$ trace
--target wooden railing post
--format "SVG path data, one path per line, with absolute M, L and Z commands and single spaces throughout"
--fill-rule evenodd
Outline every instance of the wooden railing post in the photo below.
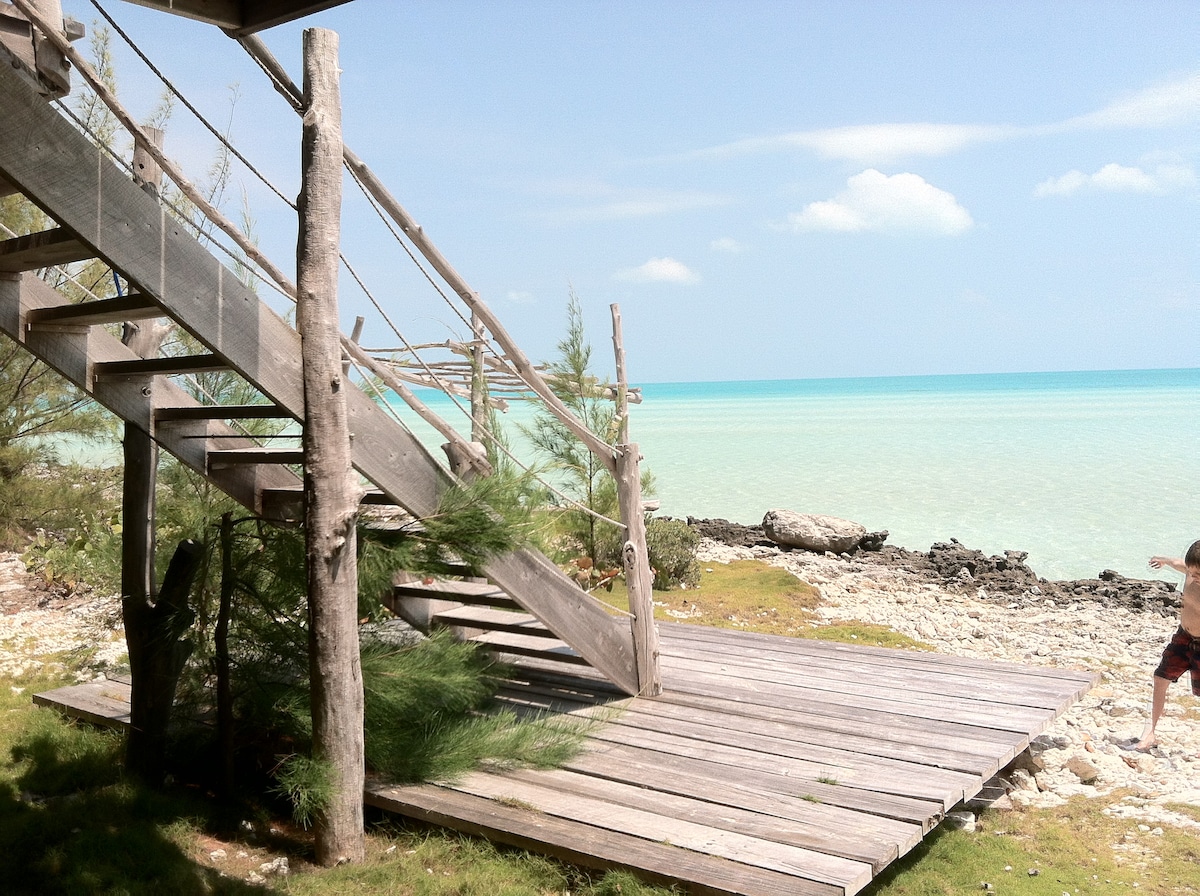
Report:
M 639 694 L 656 697 L 662 690 L 659 657 L 658 632 L 653 618 L 652 571 L 649 563 L 641 486 L 640 455 L 637 444 L 629 442 L 628 389 L 619 305 L 613 303 L 610 307 L 613 324 L 613 338 L 617 377 L 616 390 L 616 412 L 618 423 L 618 444 L 615 448 L 616 483 L 621 518 L 627 531 L 622 556 L 629 597 L 630 610 L 633 615 L 632 631 L 639 682 Z
M 305 518 L 309 616 L 310 684 L 314 758 L 326 763 L 332 775 L 333 791 L 315 826 L 316 860 L 323 865 L 362 861 L 366 852 L 363 828 L 364 740 L 364 701 L 357 623 L 356 517 L 359 496 L 353 466 L 337 304 L 342 186 L 342 142 L 337 33 L 323 29 L 304 31 L 304 101 L 302 144 L 302 181 L 297 259 L 297 327 L 300 332 L 304 392 Z

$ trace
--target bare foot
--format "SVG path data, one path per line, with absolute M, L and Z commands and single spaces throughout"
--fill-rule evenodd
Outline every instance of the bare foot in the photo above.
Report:
M 1152 733 L 1144 735 L 1137 743 L 1133 745 L 1132 749 L 1141 752 L 1145 752 L 1158 744 L 1157 737 Z

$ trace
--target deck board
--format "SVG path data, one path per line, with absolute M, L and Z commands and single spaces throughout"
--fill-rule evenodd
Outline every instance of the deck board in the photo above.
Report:
M 591 867 L 630 869 L 653 881 L 681 884 L 688 893 L 748 895 L 852 896 L 895 859 L 907 853 L 957 804 L 976 795 L 985 783 L 1100 678 L 1095 673 L 764 635 L 668 623 L 661 626 L 664 693 L 658 698 L 629 698 L 585 668 L 517 656 L 496 704 L 521 714 L 567 714 L 589 722 L 584 748 L 559 769 L 475 772 L 449 783 L 396 786 L 368 781 L 364 798 L 382 809 Z M 93 721 L 128 722 L 128 686 L 109 681 L 67 688 L 34 698 Z
M 557 818 L 685 847 L 673 872 L 676 880 L 710 893 L 689 866 L 691 858 L 723 857 L 748 868 L 794 875 L 794 881 L 771 892 L 800 892 L 817 883 L 852 895 L 866 883 L 854 867 L 811 863 L 801 867 L 774 847 L 745 847 L 745 836 L 867 865 L 872 875 L 914 847 L 954 806 L 969 798 L 1099 679 L 1095 673 L 871 647 L 830 643 L 667 623 L 660 628 L 664 693 L 660 698 L 616 698 L 584 677 L 552 670 L 544 663 L 521 661 L 500 694 L 501 705 L 523 712 L 540 711 L 606 719 L 589 733 L 586 748 L 558 771 L 522 771 L 440 786 L 441 792 L 478 797 L 486 794 Z M 391 806 L 405 815 L 406 787 L 386 789 Z M 692 823 L 710 829 L 708 838 L 689 839 Z M 727 884 L 724 893 L 745 892 Z

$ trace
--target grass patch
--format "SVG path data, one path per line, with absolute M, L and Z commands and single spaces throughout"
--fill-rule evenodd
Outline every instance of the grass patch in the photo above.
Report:
M 443 833 L 399 830 L 379 833 L 368 838 L 366 862 L 311 874 L 295 875 L 277 885 L 278 892 L 302 896 L 329 896 L 351 893 L 369 893 L 373 896 L 560 896 L 565 893 L 582 896 L 678 896 L 677 891 L 649 885 L 624 872 L 591 873 L 539 856 L 494 846 L 481 840 Z
M 655 593 L 657 618 L 774 634 L 793 635 L 807 627 L 813 611 L 820 601 L 819 591 L 786 571 L 757 560 L 746 560 L 723 564 L 702 565 L 699 586 L 682 590 Z
M 656 618 L 754 632 L 901 649 L 928 650 L 932 648 L 884 626 L 854 622 L 820 624 L 814 611 L 821 602 L 819 590 L 785 570 L 759 560 L 742 560 L 724 564 L 701 565 L 700 585 L 694 588 L 655 593 Z M 612 593 L 600 595 L 604 601 L 628 609 L 627 594 L 618 586 Z
M 508 850 L 448 832 L 402 829 L 389 822 L 368 831 L 366 863 L 327 870 L 310 865 L 311 839 L 268 810 L 248 803 L 227 810 L 192 788 L 179 786 L 155 793 L 123 779 L 120 770 L 122 742 L 118 733 L 66 721 L 54 711 L 32 705 L 30 694 L 66 684 L 67 680 L 0 678 L 0 892 L 7 894 L 92 894 L 242 896 L 267 892 L 327 896 L 361 892 L 391 896 L 555 896 L 567 892 L 580 896 L 670 896 L 671 890 L 645 885 L 624 872 L 594 873 L 516 850 Z M 252 884 L 248 876 L 279 855 L 287 855 L 292 874 Z
M 983 884 L 990 883 L 997 894 L 1019 893 L 1025 896 L 1060 896 L 1064 893 L 1109 896 L 1134 892 L 1159 896 L 1200 893 L 1200 845 L 1194 835 L 1168 828 L 1161 834 L 1139 831 L 1137 821 L 1107 817 L 1101 810 L 1111 802 L 1078 797 L 1058 809 L 982 813 L 977 832 L 969 833 L 940 826 L 907 856 L 892 865 L 862 893 L 866 896 L 929 896 L 983 891 Z

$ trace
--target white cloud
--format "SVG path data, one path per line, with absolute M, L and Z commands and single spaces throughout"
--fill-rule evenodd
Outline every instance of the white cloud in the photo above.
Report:
M 1069 129 L 1084 128 L 1092 129 L 1151 128 L 1180 124 L 1200 117 L 1200 72 L 1187 75 L 1177 80 L 1128 93 L 1098 110 L 1066 121 L 1062 126 Z
M 1077 170 L 1070 171 L 1058 177 L 1047 179 L 1035 187 L 1034 196 L 1040 198 L 1051 196 L 1067 196 L 1085 189 L 1113 192 L 1128 192 L 1161 195 L 1195 186 L 1197 182 L 1196 173 L 1187 166 L 1175 164 L 1161 164 L 1150 170 L 1110 163 L 1089 175 Z
M 513 290 L 509 290 L 506 294 L 506 298 L 510 303 L 525 305 L 535 303 L 536 299 L 533 293 L 527 291 Z
M 973 227 L 972 218 L 952 194 L 935 187 L 916 174 L 906 173 L 889 176 L 874 169 L 868 169 L 848 179 L 846 189 L 831 199 L 810 203 L 803 211 L 789 216 L 789 223 L 797 230 L 819 230 L 843 232 L 877 231 L 882 232 L 926 232 L 944 235 L 958 235 Z
M 827 158 L 851 161 L 865 165 L 891 163 L 910 158 L 945 156 L 978 144 L 1071 131 L 1166 127 L 1200 119 L 1200 76 L 1199 72 L 1185 75 L 1174 81 L 1131 92 L 1092 112 L 1047 124 L 1026 126 L 985 124 L 891 123 L 856 125 L 747 138 L 693 152 L 687 157 L 719 160 L 756 154 L 802 149 L 811 151 Z
M 733 238 L 727 237 L 723 237 L 710 241 L 710 248 L 714 251 L 732 254 L 741 253 L 744 249 L 743 245 Z
M 685 284 L 692 284 L 700 281 L 700 277 L 681 262 L 669 257 L 652 258 L 640 266 L 622 269 L 614 273 L 614 279 L 630 282 L 646 283 L 651 282 L 667 282 Z
M 1001 126 L 918 123 L 885 123 L 812 130 L 758 138 L 750 138 L 699 151 L 694 155 L 702 157 L 724 158 L 792 149 L 807 149 L 827 158 L 853 161 L 865 164 L 886 162 L 915 156 L 930 157 L 947 155 L 975 143 L 995 141 L 1014 134 L 1018 129 Z

